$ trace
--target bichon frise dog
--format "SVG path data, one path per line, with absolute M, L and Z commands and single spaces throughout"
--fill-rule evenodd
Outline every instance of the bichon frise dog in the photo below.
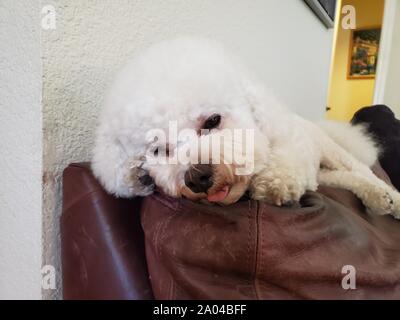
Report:
M 93 172 L 109 192 L 121 197 L 145 196 L 151 194 L 156 186 L 170 196 L 201 200 L 227 205 L 238 201 L 248 190 L 251 198 L 280 206 L 297 200 L 308 190 L 315 190 L 319 184 L 347 189 L 355 193 L 372 212 L 379 214 L 391 214 L 400 219 L 400 194 L 373 174 L 370 168 L 377 159 L 378 150 L 361 127 L 329 122 L 317 125 L 289 111 L 264 87 L 252 79 L 237 61 L 216 44 L 210 41 L 183 38 L 160 43 L 149 48 L 139 55 L 122 70 L 106 98 L 97 133 L 92 163 Z M 218 141 L 219 151 L 209 141 Z

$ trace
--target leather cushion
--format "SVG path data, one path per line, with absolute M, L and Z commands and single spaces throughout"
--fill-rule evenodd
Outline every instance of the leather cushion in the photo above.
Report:
M 194 203 L 184 199 L 173 199 L 161 194 L 155 194 L 145 199 L 141 209 L 142 225 L 144 230 L 147 261 L 155 298 L 161 299 L 400 299 L 400 222 L 389 216 L 369 216 L 361 202 L 350 192 L 334 188 L 320 187 L 317 192 L 308 192 L 297 206 L 289 208 L 281 208 L 250 200 L 242 201 L 228 207 L 221 207 Z M 342 281 L 346 273 L 341 272 L 346 265 L 354 266 L 356 273 L 356 289 L 343 290 Z M 387 176 L 379 169 L 379 176 L 387 181 Z

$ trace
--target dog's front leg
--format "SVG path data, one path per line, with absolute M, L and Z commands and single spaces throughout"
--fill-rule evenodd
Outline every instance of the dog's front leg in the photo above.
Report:
M 395 218 L 400 219 L 400 194 L 384 182 L 374 175 L 370 175 L 366 176 L 358 172 L 352 171 L 342 171 L 321 169 L 318 175 L 318 182 L 322 185 L 333 187 L 346 189 L 354 193 L 372 213 L 381 215 L 392 214 Z
M 318 177 L 319 183 L 330 186 L 342 188 L 349 190 L 356 194 L 371 211 L 378 214 L 391 214 L 400 220 L 400 193 L 389 185 L 377 177 L 367 165 L 361 162 L 348 152 L 329 138 L 324 138 L 322 145 L 321 169 Z

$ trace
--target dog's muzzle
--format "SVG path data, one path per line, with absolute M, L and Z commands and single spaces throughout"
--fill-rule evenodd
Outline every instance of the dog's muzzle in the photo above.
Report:
M 185 184 L 192 192 L 197 193 L 207 193 L 207 190 L 211 188 L 213 184 L 212 179 L 213 172 L 212 170 L 212 166 L 208 164 L 200 164 L 196 165 L 192 165 L 189 169 L 185 174 L 184 181 L 185 179 Z

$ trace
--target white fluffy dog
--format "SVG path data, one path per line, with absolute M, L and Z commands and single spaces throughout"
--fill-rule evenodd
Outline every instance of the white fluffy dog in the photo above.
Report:
M 297 200 L 308 190 L 316 190 L 318 184 L 344 188 L 354 192 L 372 212 L 379 214 L 391 214 L 400 218 L 400 194 L 373 174 L 369 167 L 377 160 L 378 150 L 360 127 L 328 122 L 317 125 L 294 114 L 281 105 L 268 90 L 252 79 L 236 60 L 214 42 L 182 38 L 160 43 L 151 47 L 138 56 L 122 70 L 106 99 L 97 134 L 92 163 L 93 172 L 109 192 L 121 197 L 144 196 L 153 192 L 155 186 L 174 197 L 184 196 L 193 200 L 204 200 L 225 205 L 236 202 L 247 190 L 252 198 L 280 206 Z M 187 151 L 188 147 L 201 145 L 206 138 L 219 136 L 224 129 L 253 129 L 254 147 L 252 155 L 252 171 L 247 174 L 237 174 L 235 170 L 242 166 L 235 161 L 216 163 L 212 161 L 198 164 L 193 161 L 173 163 L 165 161 Z M 161 139 L 154 133 L 154 129 L 168 131 L 171 121 L 177 121 L 177 130 L 195 129 L 196 135 L 182 140 L 169 137 Z M 218 154 L 222 159 L 229 158 L 225 149 Z M 232 145 L 244 142 L 231 137 Z M 238 152 L 242 155 L 247 146 L 243 146 Z M 164 161 L 154 161 L 161 157 Z

